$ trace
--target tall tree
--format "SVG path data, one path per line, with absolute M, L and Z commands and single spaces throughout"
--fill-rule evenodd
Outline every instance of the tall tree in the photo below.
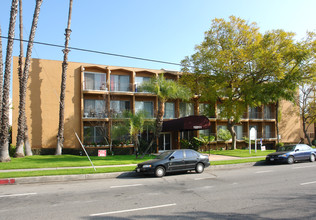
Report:
M 248 24 L 245 20 L 231 16 L 229 22 L 222 19 L 214 19 L 210 29 L 205 34 L 205 39 L 200 45 L 196 46 L 196 53 L 182 61 L 183 67 L 184 77 L 193 73 L 198 74 L 202 74 L 206 79 L 202 82 L 206 84 L 203 91 L 200 95 L 205 99 L 215 102 L 219 100 L 221 108 L 220 117 L 227 119 L 227 128 L 231 132 L 233 148 L 236 149 L 236 133 L 233 126 L 240 122 L 242 116 L 249 106 L 254 107 L 273 102 L 275 102 L 281 98 L 289 100 L 293 100 L 297 88 L 298 82 L 305 76 L 302 70 L 306 60 L 311 53 L 300 44 L 294 41 L 294 34 L 286 32 L 282 30 L 277 30 L 268 32 L 263 35 L 260 33 L 256 23 Z
M 1 120 L 2 122 L 0 132 L 0 162 L 10 162 L 11 160 L 9 153 L 9 139 L 8 141 L 9 135 L 9 105 L 10 105 L 9 101 L 10 87 L 11 67 L 13 48 L 13 44 L 15 32 L 15 26 L 18 9 L 17 10 L 18 4 L 18 0 L 12 0 L 11 10 L 10 15 L 10 19 L 8 37 L 6 54 L 4 78 L 3 89 L 2 111 Z
M 25 137 L 29 137 L 26 134 L 25 130 L 26 126 L 26 120 L 25 105 L 27 84 L 29 76 L 29 71 L 31 59 L 33 44 L 37 27 L 38 20 L 41 6 L 43 0 L 36 0 L 36 3 L 33 18 L 29 40 L 27 48 L 27 52 L 26 54 L 24 70 L 22 75 L 19 75 L 20 89 L 19 111 L 18 126 L 17 144 L 16 148 L 15 157 L 24 157 L 24 153 L 23 144 Z M 28 145 L 27 152 L 28 155 L 32 155 L 32 153 L 29 146 Z M 20 1 L 20 8 L 21 6 L 22 5 Z M 23 53 L 22 51 L 22 55 L 23 57 Z M 20 59 L 22 59 L 21 56 Z M 21 11 L 20 14 L 21 16 Z
M 64 59 L 62 65 L 62 72 L 61 89 L 60 98 L 59 119 L 59 125 L 57 139 L 57 143 L 55 155 L 61 155 L 64 141 L 64 121 L 65 101 L 66 80 L 67 76 L 68 60 L 68 54 L 70 50 L 68 48 L 71 30 L 70 28 L 71 20 L 72 6 L 73 0 L 70 0 L 69 7 L 68 22 L 67 27 L 65 30 L 65 48 L 63 51 L 64 55 Z
M 2 109 L 2 99 L 3 95 L 2 97 L 3 89 L 3 64 L 2 47 L 2 38 L 0 37 L 0 128 L 1 130 L 2 119 L 1 121 Z M 1 37 L 1 26 L 0 28 L 0 35 Z
M 305 84 L 300 86 L 300 94 L 297 95 L 296 99 L 296 103 L 299 107 L 300 109 L 300 113 L 302 121 L 302 127 L 305 137 L 308 141 L 309 145 L 312 145 L 312 142 L 307 132 L 309 127 L 316 122 L 316 117 L 315 88 L 315 84 L 311 84 L 309 85 Z
M 154 94 L 157 95 L 159 103 L 158 108 L 158 112 L 156 117 L 154 133 L 154 137 L 145 151 L 144 154 L 146 154 L 153 144 L 158 138 L 162 130 L 163 120 L 165 109 L 165 104 L 167 100 L 172 99 L 177 99 L 188 100 L 192 97 L 190 89 L 182 85 L 178 82 L 171 80 L 167 80 L 164 76 L 163 74 L 160 74 L 156 77 L 152 77 L 150 81 L 142 83 L 141 88 L 146 91 Z

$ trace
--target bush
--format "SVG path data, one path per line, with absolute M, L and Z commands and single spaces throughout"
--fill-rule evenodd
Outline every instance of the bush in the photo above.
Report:
M 282 142 L 279 143 L 275 145 L 276 149 L 280 147 L 284 146 L 284 143 L 280 143 Z
M 9 152 L 10 157 L 13 157 L 15 153 L 16 150 L 16 146 L 15 146 L 11 144 L 10 143 Z

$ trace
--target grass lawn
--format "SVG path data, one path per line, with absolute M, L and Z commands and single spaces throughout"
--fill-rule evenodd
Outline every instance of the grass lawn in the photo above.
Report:
M 261 156 L 265 156 L 271 153 L 275 152 L 275 150 L 267 150 L 265 151 L 257 150 L 257 153 L 255 153 L 255 150 L 251 150 L 251 154 L 249 154 L 249 150 L 244 150 L 238 149 L 236 150 L 221 150 L 223 151 L 216 150 L 212 150 L 209 152 L 203 152 L 209 154 L 207 153 L 218 155 L 232 156 L 239 157 L 252 157 Z
M 11 162 L 5 163 L 0 163 L 0 170 L 17 169 L 44 168 L 67 167 L 74 167 L 91 166 L 90 162 L 86 156 L 64 155 L 59 156 L 51 155 L 36 155 L 34 156 L 30 156 L 22 158 L 11 158 Z M 136 159 L 135 155 L 114 155 L 116 156 L 99 157 L 95 156 L 91 156 L 90 158 L 94 165 L 94 166 L 111 165 L 136 164 L 153 158 L 155 156 L 146 156 L 142 159 Z

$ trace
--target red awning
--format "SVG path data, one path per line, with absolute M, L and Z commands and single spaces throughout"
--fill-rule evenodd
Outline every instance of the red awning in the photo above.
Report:
M 206 116 L 187 116 L 189 117 L 184 117 L 177 119 L 166 121 L 163 122 L 163 125 L 162 132 L 175 131 L 183 131 L 198 130 L 202 130 L 210 128 L 210 124 L 211 124 L 209 120 Z

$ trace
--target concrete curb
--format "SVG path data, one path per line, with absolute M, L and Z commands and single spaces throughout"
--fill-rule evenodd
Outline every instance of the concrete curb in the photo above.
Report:
M 30 184 L 39 183 L 62 182 L 72 181 L 93 180 L 101 179 L 118 178 L 123 178 L 136 177 L 140 175 L 136 173 L 132 171 L 133 172 L 121 172 L 105 173 L 91 174 L 69 175 L 44 176 L 34 177 L 22 177 L 18 178 L 0 179 L 0 185 L 7 184 L 5 185 L 20 184 Z M 255 162 L 251 163 L 230 164 L 226 165 L 211 165 L 208 169 L 212 170 L 229 169 L 244 168 L 253 166 L 257 164 L 258 164 L 258 162 Z

